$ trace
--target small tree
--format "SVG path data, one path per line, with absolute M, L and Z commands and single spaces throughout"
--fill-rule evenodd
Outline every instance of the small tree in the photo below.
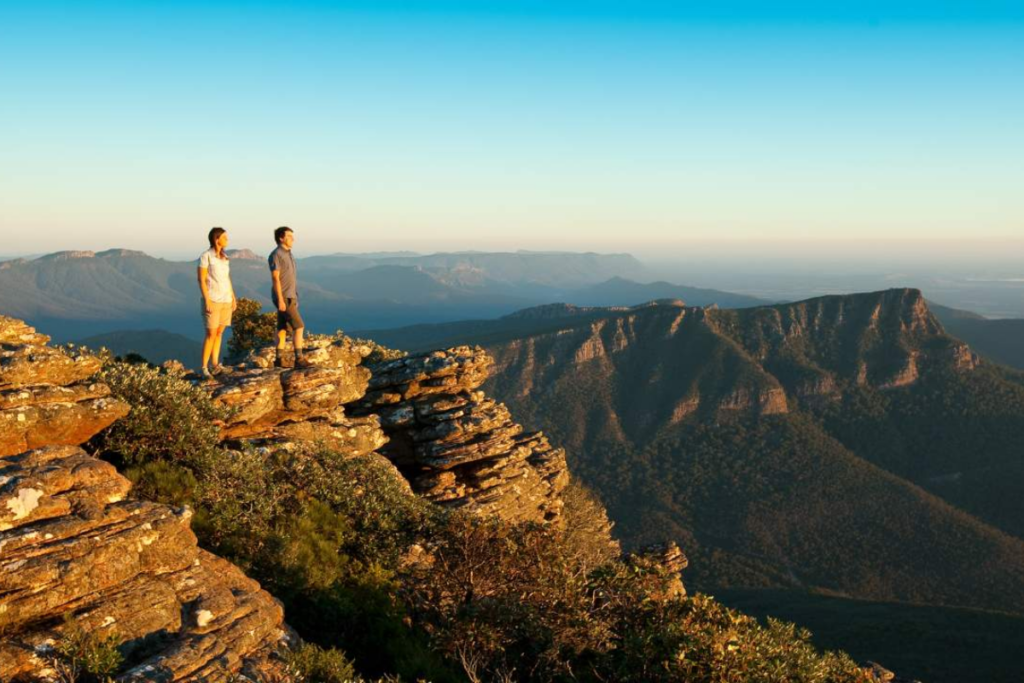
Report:
M 276 321 L 274 313 L 263 313 L 261 303 L 255 300 L 246 298 L 240 298 L 232 320 L 232 335 L 228 342 L 228 350 L 231 358 L 238 360 L 242 358 L 250 351 L 258 347 L 274 343 L 276 335 Z

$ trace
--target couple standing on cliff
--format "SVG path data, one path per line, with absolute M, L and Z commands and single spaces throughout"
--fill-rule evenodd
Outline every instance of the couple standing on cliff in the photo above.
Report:
M 205 379 L 222 372 L 219 362 L 221 340 L 224 330 L 231 325 L 232 313 L 238 307 L 230 277 L 230 261 L 225 251 L 228 244 L 227 231 L 216 226 L 208 234 L 210 248 L 199 257 L 197 271 L 199 286 L 202 293 L 203 315 L 206 332 L 203 347 L 201 373 Z M 303 340 L 304 324 L 298 309 L 296 266 L 292 252 L 294 233 L 289 227 L 281 226 L 273 232 L 277 246 L 267 259 L 272 279 L 272 301 L 277 310 L 277 341 L 275 367 L 283 367 L 283 356 L 288 330 L 292 332 L 296 366 L 309 365 L 303 354 Z

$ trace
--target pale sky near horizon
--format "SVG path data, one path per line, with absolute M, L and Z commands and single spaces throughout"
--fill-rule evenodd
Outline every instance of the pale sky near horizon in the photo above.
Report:
M 224 225 L 236 245 L 259 249 L 276 225 L 291 224 L 308 252 L 389 250 L 542 249 L 621 251 L 654 256 L 753 243 L 869 252 L 879 242 L 904 250 L 926 241 L 939 251 L 1007 255 L 1024 234 L 1024 2 L 706 2 L 514 1 L 210 2 L 1 2 L 0 7 L 0 255 L 124 247 L 175 255 L 201 251 L 209 226 Z

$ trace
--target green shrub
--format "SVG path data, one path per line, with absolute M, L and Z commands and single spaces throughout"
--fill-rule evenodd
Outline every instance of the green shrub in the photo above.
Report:
M 659 567 L 624 563 L 613 558 L 605 536 L 598 545 L 540 525 L 507 523 L 447 512 L 410 494 L 389 463 L 375 456 L 352 458 L 315 445 L 293 449 L 219 449 L 215 421 L 221 416 L 205 393 L 176 376 L 147 367 L 110 362 L 102 376 L 133 408 L 130 415 L 101 436 L 101 444 L 131 466 L 127 469 L 140 495 L 175 504 L 195 505 L 194 528 L 203 546 L 238 564 L 284 602 L 289 623 L 317 647 L 295 656 L 304 681 L 353 679 L 355 665 L 331 647 L 358 654 L 359 673 L 370 676 L 394 673 L 441 683 L 459 680 L 590 681 L 723 683 L 729 681 L 816 683 L 863 681 L 864 676 L 848 656 L 816 653 L 806 632 L 776 621 L 764 626 L 705 597 L 662 598 L 672 577 Z M 569 492 L 566 512 L 569 523 L 595 529 L 605 524 L 599 504 L 582 489 Z M 115 664 L 105 656 L 76 654 L 70 659 L 101 673 Z M 417 542 L 427 549 L 422 559 L 410 562 L 406 551 Z M 113 640 L 90 645 L 85 652 L 115 652 Z
M 123 473 L 133 484 L 132 495 L 137 498 L 179 507 L 185 505 L 195 506 L 199 484 L 191 470 L 181 465 L 161 460 L 155 460 L 128 467 Z
M 588 571 L 610 561 L 617 559 L 622 552 L 610 534 L 612 526 L 604 506 L 592 491 L 574 478 L 562 493 L 564 505 L 562 517 L 564 528 L 562 535 L 565 551 L 583 565 Z
M 97 445 L 104 452 L 117 454 L 127 465 L 161 460 L 170 461 L 199 462 L 213 455 L 219 440 L 219 424 L 227 415 L 227 411 L 214 405 L 206 392 L 178 376 L 141 364 L 113 361 L 106 364 L 98 378 L 110 386 L 112 395 L 125 401 L 131 406 L 131 413 L 97 436 Z
M 439 683 L 453 679 L 429 649 L 423 636 L 414 632 L 405 624 L 405 607 L 395 597 L 398 590 L 396 575 L 404 550 L 435 523 L 440 509 L 410 494 L 387 462 L 375 457 L 345 458 L 333 451 L 311 446 L 294 450 L 250 448 L 218 452 L 218 457 L 203 461 L 195 476 L 199 482 L 193 527 L 204 546 L 239 565 L 285 604 L 289 623 L 307 639 L 318 644 L 358 653 L 361 672 L 375 676 L 397 672 L 413 678 L 421 676 Z
M 59 676 L 65 683 L 103 681 L 117 672 L 123 663 L 123 658 L 118 648 L 120 643 L 117 634 L 102 636 L 87 631 L 69 617 L 65 622 L 63 632 L 54 645 L 50 663 Z
M 324 649 L 312 644 L 303 644 L 300 648 L 290 653 L 287 657 L 287 663 L 293 679 L 296 683 L 308 681 L 312 683 L 351 683 L 356 680 L 356 674 L 352 664 L 343 653 L 335 649 Z
M 846 655 L 818 654 L 808 642 L 809 633 L 776 621 L 763 628 L 755 620 L 728 609 L 706 596 L 664 598 L 672 576 L 661 567 L 611 562 L 586 575 L 579 562 L 569 556 L 558 534 L 540 526 L 508 524 L 453 515 L 438 531 L 431 545 L 433 564 L 412 568 L 405 582 L 406 596 L 417 622 L 431 635 L 433 645 L 461 665 L 470 681 L 511 680 L 556 682 L 560 680 L 713 683 L 744 680 L 771 683 L 813 683 L 866 681 L 863 673 Z

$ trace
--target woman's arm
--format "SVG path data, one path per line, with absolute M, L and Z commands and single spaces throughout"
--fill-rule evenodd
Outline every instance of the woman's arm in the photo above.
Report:
M 203 298 L 206 312 L 209 313 L 211 312 L 210 302 L 207 285 L 208 269 L 200 265 L 197 269 L 197 274 L 200 288 Z

